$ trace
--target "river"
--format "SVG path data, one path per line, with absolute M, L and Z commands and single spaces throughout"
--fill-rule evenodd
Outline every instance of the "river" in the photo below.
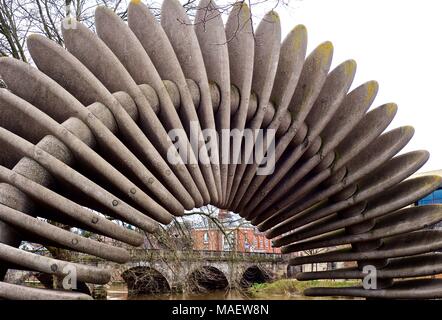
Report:
M 259 300 L 293 300 L 312 299 L 301 294 L 286 293 L 288 294 L 271 294 L 261 298 L 257 297 L 252 297 L 238 290 L 234 289 L 226 291 L 221 290 L 198 294 L 182 293 L 153 294 L 129 295 L 125 285 L 113 285 L 108 289 L 107 296 L 107 300 L 246 300 L 250 299 Z

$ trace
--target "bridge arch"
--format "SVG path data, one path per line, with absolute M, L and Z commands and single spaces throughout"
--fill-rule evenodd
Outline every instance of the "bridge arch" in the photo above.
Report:
M 189 291 L 194 292 L 204 292 L 218 290 L 225 290 L 229 287 L 229 283 L 226 276 L 221 270 L 216 267 L 212 266 L 201 266 L 191 272 L 190 273 L 187 278 L 187 287 Z
M 247 267 L 242 274 L 240 281 L 240 286 L 243 287 L 249 287 L 254 283 L 262 283 L 269 282 L 272 278 L 272 274 L 268 271 L 262 267 L 257 265 L 253 265 L 248 267 Z
M 126 270 L 121 274 L 121 278 L 124 280 L 127 285 L 129 295 L 138 294 L 163 293 L 170 292 L 171 288 L 169 283 L 165 276 L 160 272 L 154 268 L 147 266 L 136 266 Z

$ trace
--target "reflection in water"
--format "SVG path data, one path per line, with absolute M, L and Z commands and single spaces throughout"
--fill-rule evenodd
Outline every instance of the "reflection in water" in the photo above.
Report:
M 190 293 L 177 293 L 155 294 L 128 295 L 127 287 L 124 285 L 112 285 L 108 290 L 108 300 L 243 300 L 252 299 L 259 300 L 260 298 L 248 296 L 247 294 L 235 289 L 225 291 L 223 290 L 212 291 L 212 292 L 194 294 Z M 290 294 L 272 294 L 262 298 L 262 300 L 292 300 L 307 299 L 309 298 L 299 294 Z

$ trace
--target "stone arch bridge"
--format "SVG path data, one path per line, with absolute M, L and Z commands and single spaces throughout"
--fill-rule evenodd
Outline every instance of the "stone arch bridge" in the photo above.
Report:
M 265 282 L 287 276 L 288 266 L 288 259 L 281 254 L 217 251 L 184 251 L 162 250 L 151 250 L 133 249 L 131 253 L 131 260 L 123 265 L 88 256 L 79 256 L 77 260 L 83 263 L 107 269 L 112 269 L 112 275 L 111 282 L 126 282 L 129 290 L 140 291 L 191 291 L 203 289 L 237 288 L 247 286 L 256 282 Z

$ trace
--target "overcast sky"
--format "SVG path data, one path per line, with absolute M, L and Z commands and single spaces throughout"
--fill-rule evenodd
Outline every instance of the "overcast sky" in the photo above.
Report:
M 303 24 L 307 27 L 309 43 L 308 52 L 322 42 L 328 40 L 334 44 L 334 54 L 332 68 L 347 59 L 355 59 L 358 65 L 353 88 L 368 80 L 377 80 L 380 86 L 378 95 L 372 108 L 388 102 L 398 103 L 398 112 L 389 129 L 404 125 L 412 125 L 415 129 L 415 135 L 404 151 L 423 149 L 430 151 L 431 155 L 430 159 L 421 171 L 442 169 L 442 150 L 440 132 L 442 125 L 442 79 L 442 0 L 421 0 L 417 1 L 399 0 L 290 0 L 288 9 L 281 8 L 277 10 L 281 18 L 283 37 L 297 24 Z M 264 13 L 255 10 L 256 19 Z

